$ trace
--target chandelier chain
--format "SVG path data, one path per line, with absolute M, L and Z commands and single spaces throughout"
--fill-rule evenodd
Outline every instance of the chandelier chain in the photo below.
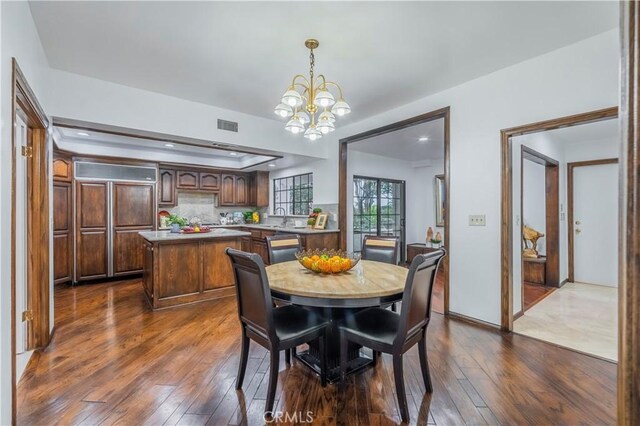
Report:
M 314 49 L 310 49 L 310 72 L 311 82 L 310 80 L 311 85 L 313 85 L 314 73 L 315 58 L 313 50 Z

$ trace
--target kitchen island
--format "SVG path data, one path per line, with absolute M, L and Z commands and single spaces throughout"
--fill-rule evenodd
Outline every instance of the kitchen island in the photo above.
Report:
M 228 246 L 240 250 L 242 238 L 250 237 L 251 233 L 229 229 L 215 229 L 208 233 L 174 234 L 167 231 L 152 231 L 138 232 L 143 240 L 144 252 L 143 286 L 148 300 L 153 310 L 235 295 L 234 279 L 230 263 L 224 251 Z

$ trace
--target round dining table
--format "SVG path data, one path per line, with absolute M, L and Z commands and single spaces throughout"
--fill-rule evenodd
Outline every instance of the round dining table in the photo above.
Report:
M 327 334 L 327 379 L 332 383 L 338 381 L 340 377 L 339 369 L 340 351 L 338 326 L 346 317 L 366 308 L 387 305 L 401 300 L 408 271 L 405 267 L 379 262 L 362 260 L 349 271 L 336 274 L 320 274 L 307 270 L 297 261 L 283 262 L 266 267 L 272 297 L 277 300 L 297 305 L 316 312 L 331 323 Z M 348 363 L 347 374 L 352 374 L 373 363 L 373 357 L 363 353 L 361 346 L 350 342 L 348 350 Z M 319 350 L 318 341 L 309 342 L 309 349 L 296 355 L 295 357 L 318 374 L 320 370 Z

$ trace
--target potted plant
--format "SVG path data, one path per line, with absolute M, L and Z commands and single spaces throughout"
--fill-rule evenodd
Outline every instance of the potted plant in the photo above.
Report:
M 179 233 L 182 227 L 186 226 L 188 224 L 188 220 L 175 214 L 170 214 L 167 220 L 168 225 L 170 226 L 172 234 L 173 233 Z
M 314 208 L 310 214 L 307 221 L 307 225 L 310 227 L 313 227 L 316 223 L 317 218 L 320 212 L 321 214 L 322 210 L 321 208 Z
M 442 242 L 442 238 L 440 232 L 437 232 L 435 236 L 431 238 L 431 240 L 430 241 L 433 248 L 438 248 L 440 247 Z

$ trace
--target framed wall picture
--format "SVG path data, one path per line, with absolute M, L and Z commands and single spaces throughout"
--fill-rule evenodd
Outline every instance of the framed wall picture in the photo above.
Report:
M 445 227 L 445 214 L 446 192 L 445 179 L 443 174 L 435 176 L 435 205 L 436 215 L 435 215 L 437 227 Z
M 324 230 L 326 227 L 328 219 L 328 213 L 319 213 L 318 218 L 317 216 L 316 222 L 313 229 L 317 229 Z

